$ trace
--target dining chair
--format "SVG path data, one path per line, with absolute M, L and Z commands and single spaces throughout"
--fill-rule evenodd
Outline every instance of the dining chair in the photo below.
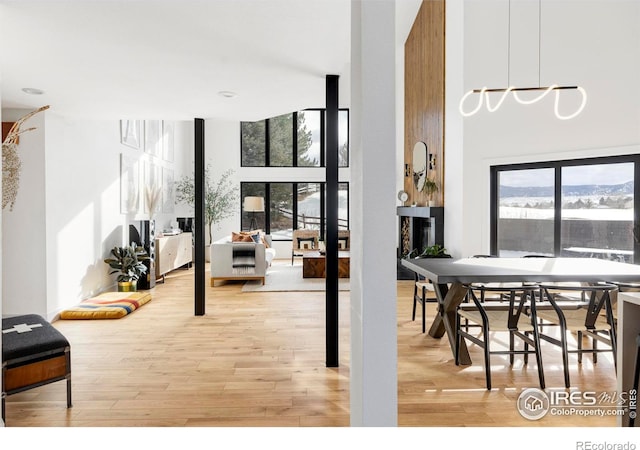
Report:
M 597 363 L 597 354 L 603 352 L 612 352 L 614 366 L 617 367 L 617 335 L 611 302 L 611 293 L 617 291 L 616 285 L 604 283 L 590 286 L 563 285 L 557 284 L 540 284 L 540 291 L 541 301 L 537 306 L 537 315 L 540 320 L 540 339 L 560 347 L 562 355 L 564 374 L 565 387 L 570 388 L 569 354 L 577 353 L 578 364 L 582 362 L 582 353 L 592 353 L 593 364 Z M 568 333 L 576 333 L 576 344 L 574 348 L 569 348 Z M 583 344 L 583 337 L 591 338 L 591 348 L 585 348 Z M 607 348 L 598 348 L 598 341 L 607 344 Z M 552 335 L 545 330 L 557 329 L 558 333 Z
M 456 319 L 456 330 L 457 334 L 455 345 L 456 365 L 460 365 L 459 352 L 463 339 L 474 343 L 483 349 L 486 384 L 487 391 L 492 389 L 491 372 L 491 355 L 509 355 L 509 364 L 513 365 L 515 355 L 524 355 L 524 364 L 528 365 L 528 354 L 534 354 L 536 359 L 540 388 L 544 390 L 545 384 L 540 344 L 536 322 L 536 305 L 532 300 L 536 286 L 503 287 L 493 286 L 484 286 L 471 284 L 465 286 L 469 291 L 471 303 L 460 305 L 457 310 Z M 498 333 L 509 333 L 509 346 L 508 350 L 502 350 L 503 346 L 492 349 L 492 341 Z M 483 302 L 479 299 L 483 296 L 502 299 L 502 301 Z M 524 342 L 522 349 L 516 348 L 515 342 L 516 338 Z M 468 327 L 463 326 L 463 320 L 468 322 Z
M 415 321 L 417 303 L 420 303 L 422 307 L 422 333 L 426 333 L 426 327 L 425 323 L 426 317 L 426 302 L 437 302 L 435 295 L 431 296 L 428 295 L 429 292 L 434 292 L 431 281 L 425 279 L 416 273 L 414 271 L 414 276 L 415 284 L 414 282 L 413 302 L 412 321 Z
M 426 327 L 425 323 L 426 317 L 426 302 L 437 302 L 437 298 L 435 296 L 435 291 L 432 282 L 426 279 L 415 272 L 414 273 L 414 287 L 413 300 L 412 321 L 415 321 L 415 318 L 417 303 L 420 303 L 422 307 L 422 333 L 426 333 Z M 432 296 L 427 295 L 429 292 L 433 292 Z
M 524 258 L 554 258 L 554 256 L 553 255 L 541 254 L 526 254 L 521 257 Z M 567 282 L 561 283 L 551 282 L 545 284 L 550 285 L 554 285 L 558 284 L 565 285 L 582 286 L 582 283 L 578 282 Z M 532 282 L 530 283 L 526 283 L 524 284 L 531 285 L 539 285 L 539 283 Z M 540 291 L 539 290 L 536 294 L 536 295 L 540 293 Z M 566 294 L 570 296 L 573 294 Z
M 292 245 L 291 264 L 294 265 L 294 257 L 299 256 L 303 256 L 307 253 L 319 252 L 319 231 L 310 229 L 295 229 L 292 234 Z
M 640 283 L 622 282 L 613 281 L 608 283 L 614 285 L 618 288 L 617 291 L 612 291 L 610 294 L 614 322 L 617 323 L 617 298 L 619 292 L 640 292 Z
M 504 293 L 497 291 L 493 293 L 487 290 L 482 290 L 478 293 L 480 294 L 479 300 L 482 302 L 489 301 L 500 301 L 505 300 Z M 491 283 L 473 283 L 474 286 L 494 287 L 503 288 L 518 287 L 522 285 L 522 283 L 514 282 L 493 282 Z M 494 255 L 484 254 L 477 254 L 472 256 L 472 258 L 498 258 Z M 468 292 L 465 302 L 470 302 L 471 300 L 470 295 Z

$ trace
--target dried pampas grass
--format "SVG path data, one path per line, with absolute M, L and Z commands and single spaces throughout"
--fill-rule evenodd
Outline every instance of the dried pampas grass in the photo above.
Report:
M 154 186 L 145 186 L 145 198 L 149 211 L 149 215 L 151 219 L 154 213 L 158 211 L 158 206 L 160 201 L 161 195 L 161 188 Z

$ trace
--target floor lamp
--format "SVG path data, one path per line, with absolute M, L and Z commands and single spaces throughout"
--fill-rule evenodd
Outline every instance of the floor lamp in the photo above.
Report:
M 255 212 L 264 212 L 264 197 L 244 197 L 244 210 L 251 213 L 250 230 L 253 230 L 257 228 L 257 221 L 255 217 Z

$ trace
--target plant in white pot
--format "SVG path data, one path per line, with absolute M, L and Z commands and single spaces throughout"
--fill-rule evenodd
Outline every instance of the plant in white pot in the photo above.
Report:
M 137 282 L 139 278 L 147 272 L 147 268 L 143 262 L 150 259 L 144 248 L 133 243 L 129 246 L 123 247 L 115 246 L 110 253 L 111 257 L 103 260 L 112 269 L 109 274 L 119 273 L 117 278 L 118 284 L 118 291 L 122 292 L 137 291 Z
M 427 206 L 430 206 L 433 201 L 433 195 L 439 191 L 439 187 L 437 183 L 433 178 L 427 177 L 424 183 L 422 190 L 428 197 Z

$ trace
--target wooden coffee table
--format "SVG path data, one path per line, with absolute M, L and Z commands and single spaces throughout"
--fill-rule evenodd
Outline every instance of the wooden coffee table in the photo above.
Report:
M 326 273 L 326 260 L 325 255 L 321 254 L 318 252 L 311 252 L 303 254 L 303 278 L 324 278 Z M 350 278 L 350 255 L 348 251 L 338 251 L 338 274 L 339 278 Z

